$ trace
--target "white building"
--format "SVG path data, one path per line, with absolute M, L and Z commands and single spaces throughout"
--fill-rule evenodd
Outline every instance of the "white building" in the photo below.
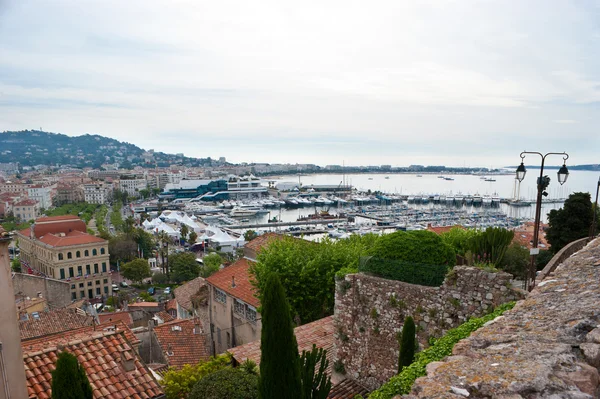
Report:
M 119 187 L 121 191 L 126 192 L 128 196 L 135 197 L 140 197 L 139 190 L 147 189 L 148 185 L 146 179 L 142 177 L 137 177 L 135 178 L 127 178 L 119 180 Z
M 45 209 L 49 209 L 52 205 L 52 187 L 46 187 L 39 185 L 32 185 L 27 189 L 28 197 L 33 200 L 38 202 L 38 207 Z
M 105 204 L 109 201 L 112 196 L 112 188 L 108 185 L 101 182 L 95 183 L 83 184 L 84 201 L 91 204 Z

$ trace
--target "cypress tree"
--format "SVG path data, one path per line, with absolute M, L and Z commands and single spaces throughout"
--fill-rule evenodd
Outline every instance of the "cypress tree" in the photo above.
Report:
M 404 367 L 408 366 L 412 363 L 414 359 L 415 347 L 415 330 L 416 332 L 414 321 L 412 317 L 408 316 L 405 320 L 402 331 L 402 334 L 400 340 L 400 349 L 398 367 L 398 373 L 400 373 Z
M 277 274 L 273 273 L 267 279 L 262 295 L 262 308 L 261 353 L 259 391 L 259 398 L 266 399 L 284 398 L 289 399 L 301 399 L 302 392 L 300 374 L 300 362 L 297 343 L 293 329 L 289 306 L 283 287 Z
M 84 369 L 78 362 L 75 356 L 63 350 L 58 356 L 56 368 L 52 373 L 52 399 L 92 399 L 92 389 Z

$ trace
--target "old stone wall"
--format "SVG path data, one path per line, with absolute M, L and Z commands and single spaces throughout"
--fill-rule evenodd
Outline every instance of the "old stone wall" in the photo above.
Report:
M 596 239 L 581 250 L 567 259 L 537 285 L 525 300 L 519 302 L 514 308 L 454 346 L 453 355 L 440 362 L 431 363 L 427 368 L 427 376 L 417 379 L 408 398 L 481 398 L 540 399 L 544 398 L 583 399 L 600 398 L 600 239 Z
M 335 315 L 336 335 L 334 347 L 336 361 L 343 363 L 348 377 L 371 389 L 376 388 L 397 373 L 398 357 L 399 352 L 397 335 L 401 332 L 405 317 L 412 316 L 417 326 L 417 334 L 420 345 L 426 346 L 429 338 L 442 336 L 448 329 L 456 327 L 472 316 L 480 316 L 491 310 L 497 305 L 522 298 L 525 293 L 510 286 L 511 275 L 503 272 L 495 273 L 484 271 L 475 267 L 457 266 L 446 278 L 441 287 L 427 287 L 360 274 L 352 274 L 337 282 L 335 302 Z
M 68 306 L 71 302 L 70 283 L 58 280 L 52 279 L 26 274 L 18 273 L 14 273 L 13 280 L 14 294 L 33 298 L 38 296 L 38 293 L 41 293 L 42 297 L 46 299 L 50 308 L 60 308 Z

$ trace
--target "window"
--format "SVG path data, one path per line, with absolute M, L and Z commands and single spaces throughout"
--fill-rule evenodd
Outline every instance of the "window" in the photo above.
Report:
M 226 304 L 226 296 L 225 292 L 215 288 L 214 295 L 215 302 L 216 301 L 225 304 Z
M 95 256 L 97 256 L 97 249 L 94 248 L 92 251 L 92 255 Z
M 100 285 L 100 280 L 96 280 L 95 284 L 98 285 Z
M 101 291 L 100 287 L 97 287 L 96 290 L 96 295 L 101 295 Z
M 63 254 L 61 253 L 59 253 L 58 256 L 58 260 L 63 260 L 64 258 Z
M 84 252 L 84 256 L 87 257 L 89 257 L 89 250 L 85 250 Z
M 104 293 L 107 294 L 108 294 L 108 288 L 106 285 L 104 288 Z
M 61 268 L 60 271 L 60 279 L 65 279 L 65 270 Z
M 103 246 L 100 250 L 100 252 L 103 256 L 105 253 L 105 249 Z
M 72 292 L 71 296 L 72 300 L 76 300 L 76 293 L 74 292 Z
M 67 253 L 67 258 L 70 259 L 72 259 L 72 253 L 70 252 Z
M 99 271 L 99 269 L 98 264 L 94 264 L 94 273 L 98 273 Z
M 78 251 L 76 253 L 76 258 L 80 258 L 81 257 L 81 253 L 82 252 Z
M 71 290 L 72 288 L 73 290 L 76 288 L 75 284 L 72 284 L 71 286 Z
M 108 282 L 108 279 L 104 279 L 103 282 L 105 284 L 109 283 Z
M 84 283 L 79 283 L 79 288 L 83 288 L 84 287 Z
M 245 316 L 245 306 L 244 302 L 234 299 L 234 313 L 235 313 L 243 317 Z
M 90 286 L 92 286 L 92 281 L 89 281 L 87 284 L 88 288 Z
M 256 321 L 257 313 L 255 308 L 251 306 L 247 305 L 245 310 L 246 312 L 246 319 L 252 323 L 256 323 Z
M 103 262 L 102 265 L 102 271 L 103 273 L 107 271 L 106 264 L 106 262 Z
M 86 273 L 87 275 L 91 274 L 91 267 L 90 265 L 86 265 Z
M 84 291 L 80 291 L 80 298 L 85 298 L 85 292 Z
M 78 276 L 82 276 L 82 266 L 78 266 L 77 268 L 78 272 Z
M 70 278 L 74 277 L 74 272 L 73 267 L 69 267 L 69 276 Z

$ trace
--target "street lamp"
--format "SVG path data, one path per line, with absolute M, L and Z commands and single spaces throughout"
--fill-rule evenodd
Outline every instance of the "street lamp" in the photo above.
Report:
M 598 181 L 597 188 L 597 189 L 595 201 L 595 205 L 593 209 L 593 217 L 592 224 L 590 227 L 590 234 L 589 238 L 590 240 L 594 238 L 595 237 L 596 223 L 596 216 L 598 212 L 598 197 L 600 189 L 600 176 Z
M 543 175 L 545 160 L 548 155 L 559 155 L 563 156 L 563 165 L 559 170 L 557 174 L 558 181 L 562 186 L 567 180 L 569 172 L 566 166 L 566 160 L 570 157 L 566 152 L 560 153 L 548 153 L 544 155 L 538 152 L 533 152 L 523 151 L 520 155 L 522 161 L 516 171 L 516 177 L 521 183 L 524 178 L 526 173 L 524 162 L 525 154 L 539 155 L 542 159 L 540 170 L 540 175 L 537 181 L 537 195 L 532 248 L 530 251 L 531 258 L 530 265 L 526 280 L 526 289 L 530 291 L 535 287 L 536 268 L 536 257 L 539 253 L 538 245 L 539 237 L 539 231 L 542 196 L 546 196 L 549 194 L 545 191 L 550 182 L 550 178 Z

